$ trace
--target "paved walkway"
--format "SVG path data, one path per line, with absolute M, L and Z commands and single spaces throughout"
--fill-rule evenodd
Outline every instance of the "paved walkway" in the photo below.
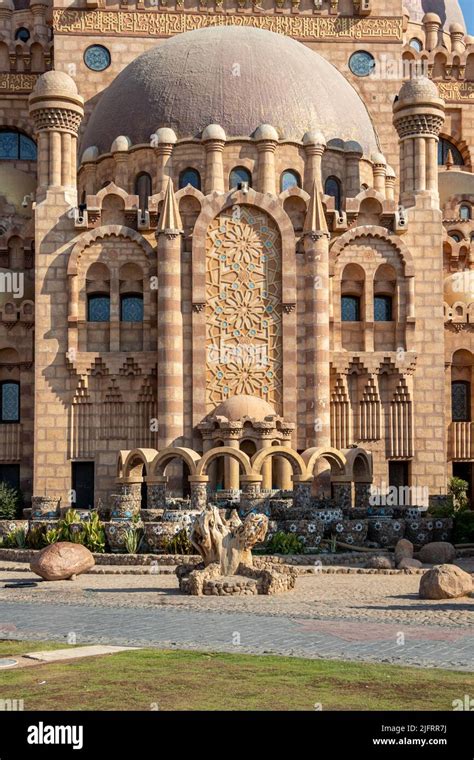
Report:
M 472 629 L 437 626 L 415 626 L 363 621 L 256 615 L 245 612 L 218 612 L 179 608 L 112 607 L 96 605 L 23 602 L 1 602 L 0 607 L 0 637 L 21 640 L 55 640 L 76 643 L 97 643 L 234 652 L 267 653 L 317 658 L 378 662 L 427 667 L 440 667 L 474 672 L 474 634 Z

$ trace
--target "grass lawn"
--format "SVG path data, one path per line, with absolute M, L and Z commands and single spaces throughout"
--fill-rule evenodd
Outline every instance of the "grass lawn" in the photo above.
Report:
M 250 710 L 314 710 L 316 703 L 321 703 L 323 710 L 452 710 L 452 701 L 474 693 L 474 674 L 442 670 L 428 670 L 403 667 L 283 657 L 154 650 L 149 649 L 59 663 L 2 671 L 0 675 L 0 699 L 24 699 L 25 710 Z M 64 648 L 64 644 L 53 643 L 0 641 L 0 656 L 12 656 L 39 649 Z

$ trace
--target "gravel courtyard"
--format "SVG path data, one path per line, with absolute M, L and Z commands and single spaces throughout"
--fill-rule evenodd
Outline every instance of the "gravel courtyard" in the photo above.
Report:
M 42 582 L 29 572 L 4 562 L 0 564 L 0 638 L 30 639 L 51 638 L 65 641 L 73 631 L 78 643 L 94 642 L 234 651 L 237 645 L 244 652 L 257 653 L 268 652 L 312 657 L 383 662 L 474 671 L 474 638 L 472 622 L 474 598 L 440 601 L 419 600 L 417 593 L 421 575 L 400 573 L 386 574 L 341 571 L 337 572 L 304 572 L 298 577 L 295 591 L 272 597 L 189 597 L 180 595 L 172 568 L 163 568 L 165 572 L 150 572 L 150 568 L 134 568 L 133 575 L 122 568 L 99 568 L 72 581 Z M 6 588 L 5 584 L 35 579 L 40 581 L 35 588 Z M 474 571 L 472 559 L 458 562 L 467 570 Z

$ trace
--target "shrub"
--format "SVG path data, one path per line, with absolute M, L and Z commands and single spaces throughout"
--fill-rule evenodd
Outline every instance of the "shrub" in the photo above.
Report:
M 455 516 L 454 520 L 453 541 L 455 544 L 474 543 L 474 512 L 465 510 Z
M 21 501 L 20 494 L 16 490 L 5 483 L 1 481 L 0 486 L 0 520 L 11 520 L 15 519 L 20 508 Z
M 29 549 L 42 549 L 47 545 L 45 535 L 46 533 L 45 526 L 31 526 L 28 531 L 26 539 L 26 543 Z
M 101 523 L 98 512 L 92 511 L 90 520 L 84 523 L 83 532 L 83 544 L 92 552 L 101 553 L 105 552 L 105 544 L 106 540 L 105 531 Z
M 143 538 L 143 531 L 141 528 L 133 527 L 126 531 L 125 536 L 125 548 L 127 553 L 132 554 L 136 554 L 139 552 L 140 548 Z
M 302 554 L 304 551 L 304 544 L 299 540 L 295 534 L 279 531 L 273 535 L 272 539 L 267 544 L 267 551 L 276 554 Z
M 469 501 L 467 495 L 469 484 L 460 478 L 456 477 L 452 477 L 449 481 L 448 486 L 448 492 L 453 498 L 453 508 L 455 513 L 457 513 L 467 509 Z
M 2 547 L 9 548 L 18 548 L 22 549 L 26 547 L 26 530 L 23 528 L 17 528 L 4 537 Z
M 166 542 L 165 551 L 170 554 L 176 554 L 191 555 L 197 553 L 190 540 L 186 529 L 182 528 L 170 539 Z
M 46 545 L 49 545 L 55 543 L 59 541 L 59 529 L 57 528 L 51 528 L 53 529 L 46 530 L 44 536 L 44 541 Z

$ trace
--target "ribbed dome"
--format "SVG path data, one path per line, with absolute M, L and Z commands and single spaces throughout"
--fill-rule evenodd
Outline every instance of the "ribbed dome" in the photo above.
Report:
M 82 142 L 82 151 L 95 144 L 101 153 L 109 151 L 112 141 L 121 134 L 129 136 L 133 144 L 149 143 L 151 134 L 161 127 L 171 127 L 178 137 L 198 137 L 209 124 L 220 124 L 228 137 L 251 136 L 262 123 L 274 126 L 280 137 L 301 141 L 307 131 L 321 130 L 328 141 L 335 137 L 359 142 L 367 155 L 378 149 L 376 135 L 365 105 L 355 90 L 337 69 L 318 54 L 291 38 L 267 31 L 247 27 L 217 26 L 180 34 L 166 40 L 140 56 L 124 69 L 105 92 L 92 114 Z
M 458 0 L 404 0 L 404 4 L 409 12 L 411 21 L 421 23 L 423 16 L 427 13 L 436 13 L 440 18 L 443 26 L 447 32 L 451 24 L 456 23 L 461 24 L 464 29 L 466 29 L 463 13 L 460 7 Z

